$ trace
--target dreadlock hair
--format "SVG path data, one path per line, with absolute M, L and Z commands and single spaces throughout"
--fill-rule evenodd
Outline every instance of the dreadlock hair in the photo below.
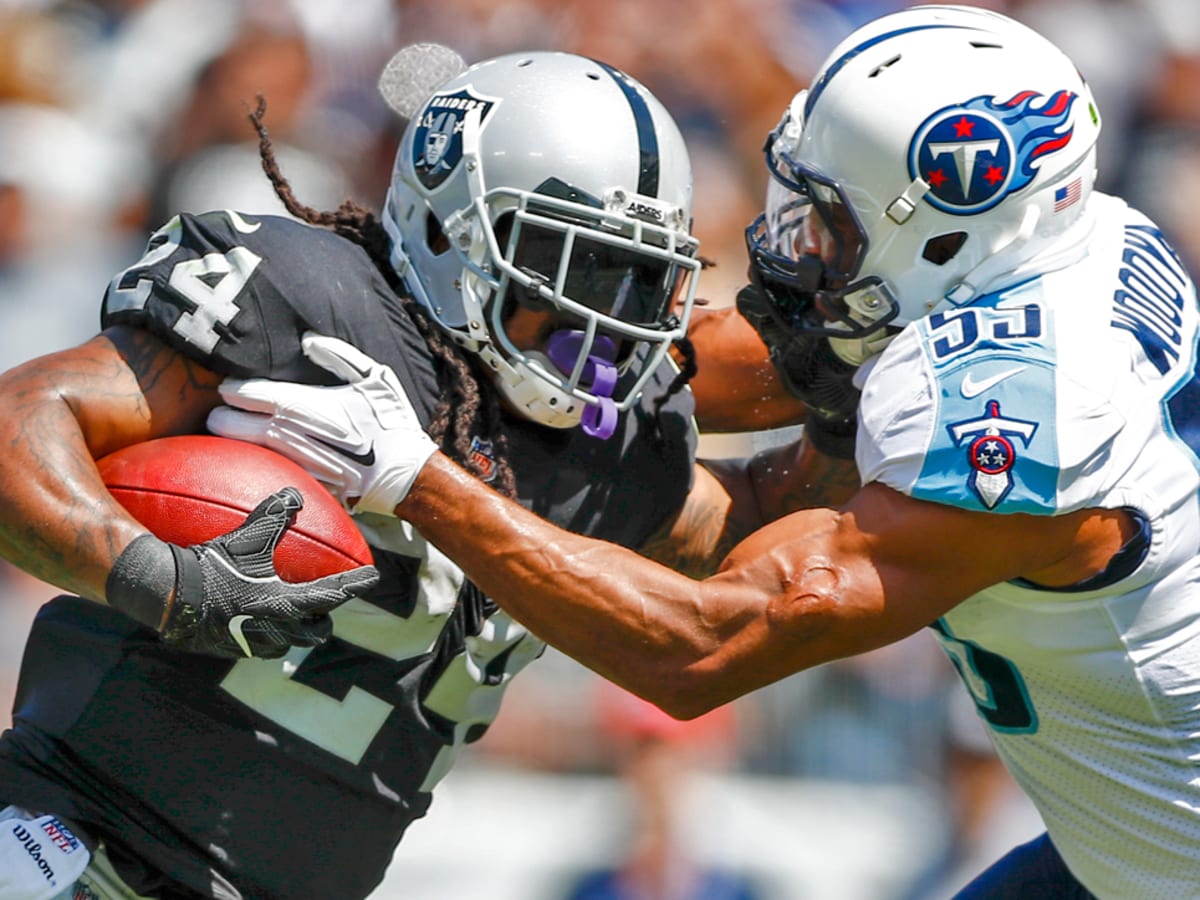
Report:
M 425 310 L 412 299 L 390 262 L 391 241 L 376 214 L 352 200 L 346 200 L 334 212 L 321 212 L 300 203 L 280 169 L 263 119 L 266 111 L 266 99 L 259 94 L 256 109 L 247 115 L 259 138 L 259 150 L 263 168 L 277 195 L 289 213 L 306 223 L 327 228 L 363 247 L 401 301 L 426 341 L 435 360 L 440 394 L 429 428 L 430 435 L 442 450 L 478 477 L 487 474 L 471 452 L 471 439 L 477 435 L 491 441 L 495 465 L 493 487 L 507 497 L 516 499 L 515 479 L 509 459 L 507 436 L 501 427 L 501 410 L 499 398 L 489 378 L 429 318 Z
M 654 399 L 653 435 L 656 447 L 662 456 L 665 447 L 666 436 L 662 424 L 662 415 L 664 407 L 671 397 L 683 390 L 698 371 L 695 349 L 690 339 L 686 335 L 676 339 L 673 343 L 679 354 L 680 371 L 671 382 L 666 391 Z

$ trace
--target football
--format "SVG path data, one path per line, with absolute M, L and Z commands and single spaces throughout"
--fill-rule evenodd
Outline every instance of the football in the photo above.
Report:
M 260 501 L 285 485 L 298 489 L 304 498 L 303 506 L 275 549 L 275 567 L 283 581 L 306 581 L 373 562 L 371 552 L 351 517 L 327 490 L 298 465 L 278 453 L 247 442 L 207 435 L 191 435 L 161 438 L 123 448 L 96 461 L 108 491 L 134 517 L 160 539 L 186 546 L 206 541 L 237 528 Z

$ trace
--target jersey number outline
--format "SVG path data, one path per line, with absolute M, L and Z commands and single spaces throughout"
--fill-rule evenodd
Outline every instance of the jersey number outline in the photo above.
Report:
M 999 343 L 1038 338 L 1042 333 L 1042 307 L 1036 303 L 1028 303 L 1021 306 L 1012 308 L 997 305 L 984 320 L 987 334 L 981 333 L 980 311 L 968 308 L 954 311 L 934 313 L 928 317 L 929 341 L 933 355 L 940 360 L 964 352 L 982 340 Z M 941 331 L 941 336 L 934 336 Z
M 1030 734 L 1038 731 L 1038 717 L 1029 696 L 1023 677 L 1011 661 L 970 641 L 965 641 L 955 637 L 943 619 L 938 619 L 931 627 L 937 635 L 940 644 L 951 660 L 973 700 L 979 713 L 996 731 L 1012 734 Z
M 358 685 L 354 676 L 366 676 L 366 668 L 396 667 L 433 650 L 466 578 L 460 568 L 427 542 L 416 552 L 423 557 L 420 612 L 406 618 L 357 598 L 333 611 L 334 637 L 369 653 L 374 659 L 356 661 L 340 698 L 297 679 L 310 655 L 319 648 L 293 648 L 280 660 L 247 659 L 235 662 L 219 685 L 227 694 L 276 725 L 354 766 L 360 763 L 394 711 L 394 705 Z M 501 612 L 483 622 L 484 634 L 467 638 L 467 646 L 448 659 L 421 699 L 422 707 L 454 725 L 454 740 L 433 759 L 420 789 L 429 790 L 450 768 L 458 747 L 492 722 L 511 676 L 542 653 L 543 644 Z M 172 324 L 174 332 L 209 353 L 221 339 L 216 326 L 228 326 L 241 309 L 236 302 L 263 259 L 240 244 L 225 251 L 179 261 L 172 266 L 166 284 L 193 306 Z M 183 223 L 177 215 L 151 236 L 144 256 L 111 280 L 106 301 L 109 313 L 144 309 L 156 285 L 150 269 L 171 257 L 181 246 Z M 221 212 L 236 231 L 249 234 L 261 227 L 228 210 Z
M 334 637 L 376 655 L 376 662 L 358 662 L 344 674 L 351 676 L 341 699 L 295 679 L 306 659 L 316 648 L 294 648 L 281 660 L 239 660 L 219 684 L 228 694 L 278 726 L 355 766 L 359 765 L 396 707 L 354 683 L 365 665 L 399 666 L 433 649 L 464 586 L 465 576 L 460 568 L 432 545 L 425 543 L 417 610 L 411 617 L 402 617 L 361 599 L 353 599 L 332 611 Z M 432 762 L 419 789 L 430 790 L 451 768 L 459 746 L 494 720 L 511 676 L 541 654 L 544 644 L 501 611 L 484 620 L 481 634 L 467 638 L 464 647 L 447 661 L 420 700 L 422 707 L 454 725 L 454 742 L 443 747 Z
M 167 284 L 193 307 L 181 313 L 171 327 L 176 333 L 205 352 L 211 352 L 221 338 L 216 326 L 227 327 L 241 310 L 237 300 L 263 259 L 245 246 L 237 245 L 222 253 L 210 253 L 200 257 L 181 261 L 173 265 Z M 152 292 L 155 282 L 144 274 L 154 265 L 170 257 L 181 246 L 182 224 L 180 217 L 176 216 L 151 236 L 146 252 L 141 259 L 115 276 L 108 289 L 107 306 L 109 313 L 143 309 Z M 226 211 L 232 226 L 240 232 L 251 233 L 259 227 L 246 222 L 234 213 Z

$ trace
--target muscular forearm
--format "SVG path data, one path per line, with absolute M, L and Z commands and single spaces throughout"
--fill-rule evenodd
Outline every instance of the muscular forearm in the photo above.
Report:
M 762 516 L 761 524 L 802 509 L 839 507 L 850 500 L 861 486 L 858 471 L 853 461 L 834 458 L 817 450 L 810 441 L 803 439 L 796 443 L 767 450 L 754 457 L 750 464 L 750 476 Z
M 762 639 L 768 627 L 766 608 L 745 578 L 719 575 L 701 583 L 624 548 L 562 531 L 499 496 L 437 453 L 423 468 L 420 479 L 396 511 L 463 567 L 473 581 L 536 634 L 604 676 L 681 717 L 699 714 L 780 676 L 762 665 L 741 667 L 739 649 Z
M 696 400 L 696 417 L 702 432 L 737 432 L 779 427 L 804 422 L 808 407 L 788 393 L 769 359 L 766 348 L 751 326 L 731 306 L 718 309 L 695 311 L 688 333 L 696 352 L 697 373 L 689 382 Z
M 203 416 L 192 411 L 198 392 L 185 364 L 148 336 L 140 336 L 118 349 L 109 338 L 97 338 L 79 347 L 30 362 L 0 376 L 0 509 L 0 554 L 35 577 L 93 600 L 103 600 L 105 581 L 114 560 L 133 539 L 146 531 L 107 494 L 93 460 L 121 446 L 175 430 L 197 427 Z M 208 388 L 203 408 L 211 407 L 216 392 Z M 148 401 L 147 392 L 163 397 L 159 404 Z
M 0 455 L 0 551 L 9 561 L 41 579 L 94 600 L 102 600 L 105 578 L 119 551 L 144 529 L 122 514 L 109 509 L 105 491 L 68 396 L 71 383 L 113 384 L 87 361 L 77 355 L 71 375 L 64 364 L 52 382 L 35 362 L 7 374 L 0 382 L 5 453 Z

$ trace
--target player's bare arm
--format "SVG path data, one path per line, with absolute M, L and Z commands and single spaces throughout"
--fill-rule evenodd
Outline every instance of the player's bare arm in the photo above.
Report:
M 868 485 L 843 508 L 800 511 L 766 526 L 735 547 L 716 575 L 699 582 L 616 546 L 564 533 L 485 489 L 443 457 L 435 453 L 397 511 L 458 562 L 477 584 L 541 637 L 602 674 L 678 716 L 691 717 L 800 670 L 887 644 L 921 629 L 968 596 L 989 585 L 1020 576 L 1048 585 L 1065 585 L 1100 570 L 1132 530 L 1119 511 L 1085 511 L 1057 517 L 995 516 L 917 501 L 879 485 Z M 917 535 L 942 535 L 935 543 Z
M 0 548 L 7 559 L 43 580 L 96 601 L 103 601 L 105 580 L 114 560 L 133 539 L 146 531 L 111 498 L 101 481 L 93 460 L 121 447 L 160 436 L 202 429 L 205 414 L 219 399 L 215 389 L 218 377 L 176 353 L 146 332 L 115 327 L 75 348 L 33 360 L 0 376 L 0 431 L 6 451 L 0 458 L 0 479 L 4 496 L 0 509 Z
M 716 309 L 697 307 L 693 312 L 688 334 L 696 351 L 697 373 L 689 383 L 696 399 L 696 416 L 701 430 L 711 432 L 737 432 L 779 427 L 804 422 L 807 406 L 787 391 L 770 360 L 762 339 L 732 305 Z
M 735 545 L 765 523 L 800 509 L 836 506 L 848 500 L 859 487 L 858 473 L 852 461 L 835 459 L 816 450 L 810 442 L 802 441 L 768 449 L 746 459 L 703 460 L 696 467 L 694 485 L 679 515 L 666 523 L 641 549 L 641 553 L 693 578 L 712 575 Z
M 264 540 L 277 539 L 303 503 L 290 486 L 263 500 L 239 529 L 187 548 L 160 540 L 123 510 L 106 490 L 94 460 L 121 447 L 167 435 L 202 430 L 206 415 L 218 401 L 218 377 L 142 332 L 112 328 L 79 347 L 34 361 L 0 378 L 0 404 L 9 451 L 0 467 L 4 494 L 0 519 L 0 548 L 13 562 L 43 580 L 115 608 L 160 634 L 166 642 L 188 651 L 223 657 L 278 657 L 292 646 L 313 646 L 327 639 L 332 629 L 328 611 L 371 588 L 379 578 L 369 566 L 298 584 L 264 577 L 256 555 Z M 246 621 L 235 631 L 227 627 L 235 614 Z M 259 536 L 256 540 L 241 539 L 248 530 Z

